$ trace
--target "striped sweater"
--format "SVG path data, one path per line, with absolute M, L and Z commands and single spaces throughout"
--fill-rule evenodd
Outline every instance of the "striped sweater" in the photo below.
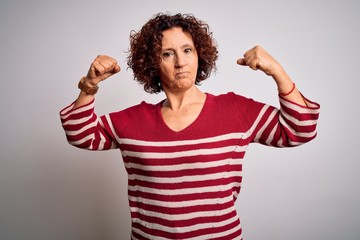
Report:
M 319 104 L 308 101 L 308 107 L 299 106 L 280 97 L 280 109 L 231 93 L 217 96 L 208 94 L 203 108 L 195 121 L 183 130 L 177 132 L 170 129 L 163 120 L 161 114 L 161 102 L 157 104 L 142 103 L 124 110 L 99 117 L 94 113 L 94 101 L 85 106 L 73 110 L 73 103 L 60 112 L 61 120 L 69 143 L 77 147 L 92 150 L 120 149 L 128 176 L 128 194 L 132 225 L 131 239 L 242 239 L 242 230 L 235 206 L 235 202 L 240 191 L 242 179 L 242 162 L 248 145 L 253 142 L 278 147 L 286 147 L 297 146 L 316 137 L 316 125 L 319 114 Z

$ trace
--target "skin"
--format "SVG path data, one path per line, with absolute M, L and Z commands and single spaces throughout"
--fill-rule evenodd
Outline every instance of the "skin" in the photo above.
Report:
M 162 61 L 160 65 L 160 76 L 163 88 L 167 98 L 162 107 L 162 113 L 163 119 L 170 129 L 176 131 L 182 130 L 192 123 L 198 116 L 204 104 L 206 97 L 206 95 L 197 88 L 195 83 L 198 65 L 198 56 L 191 35 L 185 32 L 179 27 L 174 27 L 163 32 L 162 49 L 161 55 Z
M 86 77 L 82 79 L 84 84 L 88 86 L 93 88 L 99 84 L 102 81 L 115 74 L 121 70 L 119 65 L 118 65 L 116 60 L 108 56 L 104 55 L 98 55 L 94 61 L 91 64 Z M 84 91 L 80 91 L 79 95 L 73 107 L 74 109 L 87 104 L 91 102 L 94 98 L 94 95 L 87 95 Z
M 277 85 L 278 91 L 281 94 L 285 94 L 290 92 L 293 87 L 293 82 L 280 64 L 268 53 L 260 46 L 258 45 L 247 51 L 244 55 L 244 57 L 237 60 L 237 64 L 244 66 L 247 66 L 254 70 L 259 70 L 263 71 L 266 75 L 271 76 Z M 306 102 L 296 87 L 293 91 L 285 97 L 286 99 L 294 102 L 302 106 L 307 106 Z
M 163 89 L 166 95 L 166 99 L 161 109 L 163 119 L 170 129 L 174 131 L 181 131 L 191 124 L 199 115 L 206 99 L 206 95 L 198 89 L 195 83 L 196 75 L 198 64 L 198 56 L 191 36 L 179 27 L 174 27 L 163 32 L 163 34 L 160 69 L 159 73 Z M 237 60 L 237 65 L 249 67 L 254 70 L 260 70 L 273 79 L 277 85 L 279 93 L 282 94 L 290 92 L 293 87 L 293 83 L 288 75 L 280 64 L 268 53 L 260 46 L 255 46 L 246 52 L 243 57 Z M 108 56 L 100 55 L 91 63 L 87 76 L 82 79 L 84 84 L 88 86 L 93 87 L 114 74 L 121 70 L 116 60 Z M 292 92 L 284 98 L 303 106 L 307 104 L 296 87 Z M 74 108 L 87 104 L 93 100 L 94 96 L 80 92 L 79 96 L 75 103 Z

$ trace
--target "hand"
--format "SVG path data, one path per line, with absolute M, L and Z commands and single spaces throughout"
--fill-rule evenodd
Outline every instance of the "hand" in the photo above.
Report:
M 307 106 L 306 102 L 300 93 L 297 89 L 292 81 L 280 64 L 269 54 L 260 46 L 256 46 L 244 53 L 244 58 L 237 59 L 237 63 L 240 65 L 247 66 L 254 70 L 260 70 L 274 79 L 277 85 L 278 91 L 280 94 L 285 94 L 287 99 L 298 104 L 303 106 Z
M 87 74 L 86 79 L 84 83 L 93 86 L 99 85 L 97 84 L 101 81 L 102 81 L 116 73 L 120 71 L 120 68 L 116 60 L 108 56 L 104 55 L 98 55 L 92 63 Z
M 237 62 L 240 65 L 247 66 L 254 70 L 260 70 L 264 72 L 266 74 L 273 77 L 273 78 L 277 78 L 277 76 L 284 73 L 284 71 L 281 65 L 269 54 L 260 46 L 257 45 L 245 53 L 243 58 L 238 59 Z

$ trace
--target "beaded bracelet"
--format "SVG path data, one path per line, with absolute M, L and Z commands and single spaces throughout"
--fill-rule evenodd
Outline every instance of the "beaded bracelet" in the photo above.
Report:
M 280 96 L 284 97 L 287 96 L 293 92 L 295 88 L 295 84 L 293 81 L 293 85 L 292 88 L 289 92 L 285 93 L 280 93 L 279 91 Z

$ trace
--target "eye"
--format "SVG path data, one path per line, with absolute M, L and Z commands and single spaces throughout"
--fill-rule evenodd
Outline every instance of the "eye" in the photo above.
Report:
M 192 50 L 192 48 L 185 48 L 184 52 L 186 53 L 190 53 Z
M 163 58 L 167 58 L 172 56 L 174 53 L 170 51 L 166 51 L 168 52 L 163 52 L 162 55 Z

